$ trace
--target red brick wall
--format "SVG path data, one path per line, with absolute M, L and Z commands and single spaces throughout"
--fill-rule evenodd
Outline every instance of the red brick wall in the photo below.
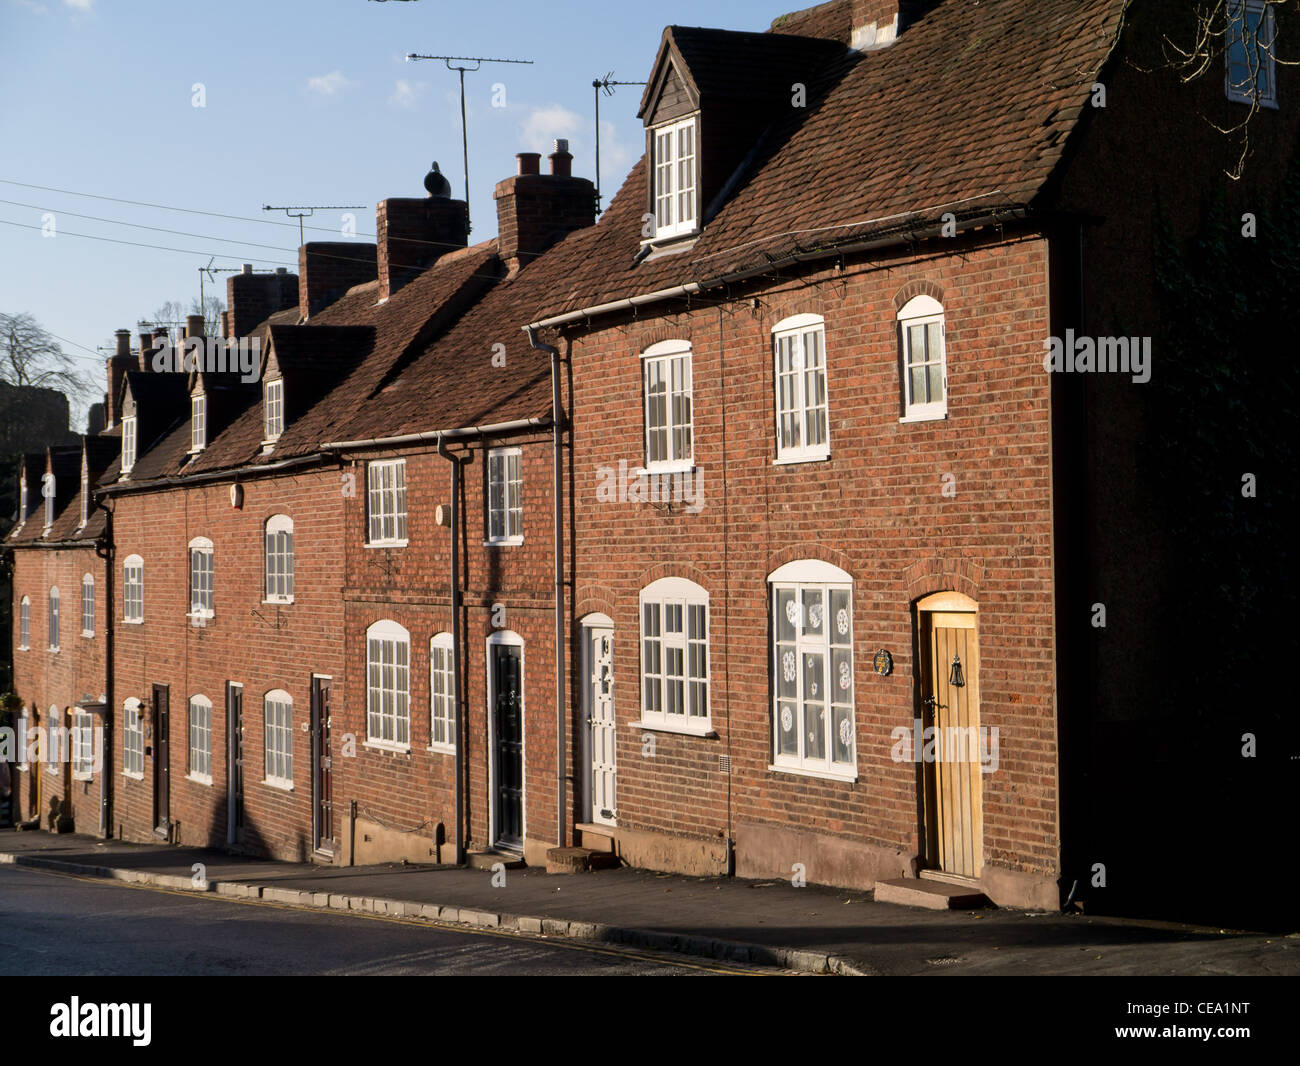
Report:
M 774 285 L 721 308 L 703 307 L 577 334 L 572 341 L 576 565 L 575 618 L 598 609 L 615 619 L 618 824 L 719 842 L 747 821 L 917 852 L 916 767 L 890 759 L 892 728 L 913 724 L 914 601 L 931 592 L 954 589 L 977 599 L 982 667 L 981 722 L 1000 729 L 1000 770 L 983 778 L 984 863 L 1053 876 L 1057 863 L 1049 384 L 1042 368 L 1042 341 L 1049 333 L 1046 241 L 965 244 L 959 255 L 896 259 Z M 833 562 L 853 575 L 858 781 L 849 783 L 771 772 L 768 573 L 801 556 Z M 717 740 L 656 732 L 654 758 L 643 758 L 639 720 L 638 590 L 665 574 L 690 577 L 710 593 L 711 714 Z M 703 471 L 705 504 L 699 514 L 667 513 L 651 504 L 598 503 L 599 467 L 644 460 L 640 351 L 669 336 L 689 339 L 693 347 L 695 463 Z M 772 325 L 800 311 L 825 315 L 831 456 L 828 462 L 774 466 Z M 895 298 L 914 281 L 942 288 L 947 330 L 949 417 L 941 422 L 899 424 L 899 365 Z M 882 646 L 894 653 L 893 675 L 875 676 L 871 656 Z M 941 495 L 943 475 L 956 477 L 954 498 Z M 718 771 L 723 754 L 731 756 L 731 776 Z
M 67 710 L 84 702 L 86 694 L 95 702 L 106 689 L 105 651 L 106 643 L 105 571 L 91 544 L 83 549 L 18 548 L 14 551 L 13 606 L 14 690 L 29 710 L 29 727 L 49 728 L 49 707 L 59 708 L 58 724 L 66 729 L 71 723 Z M 57 803 L 61 812 L 73 819 L 78 832 L 96 832 L 98 828 L 101 778 L 97 773 L 91 781 L 73 780 L 66 750 L 55 775 L 40 767 L 41 823 L 48 828 L 51 803 Z M 21 798 L 15 813 L 25 818 L 34 815 L 33 763 L 27 772 L 15 772 L 14 795 Z M 95 630 L 91 639 L 82 635 L 82 577 L 88 572 L 95 578 Z M 49 651 L 48 597 L 51 586 L 60 588 L 59 652 Z M 20 651 L 20 604 L 23 596 L 30 597 L 30 648 Z
M 334 708 L 344 707 L 349 693 L 344 679 L 340 484 L 337 473 L 331 469 L 243 482 L 243 508 L 233 509 L 226 483 L 120 497 L 115 500 L 116 568 L 114 618 L 123 618 L 121 565 L 130 554 L 144 559 L 144 622 L 140 625 L 118 622 L 116 653 L 116 703 L 133 696 L 151 704 L 153 684 L 170 685 L 170 814 L 185 844 L 225 845 L 227 816 L 227 769 L 226 682 L 243 683 L 245 848 L 285 859 L 305 859 L 311 852 L 310 736 L 301 727 L 309 720 L 311 674 L 332 675 Z M 264 695 L 281 688 L 292 696 L 294 789 L 290 792 L 265 783 Z M 264 523 L 274 514 L 287 514 L 294 520 L 295 602 L 282 606 L 264 603 Z M 143 781 L 122 777 L 114 812 L 118 831 L 128 839 L 147 839 L 153 831 L 153 740 L 146 757 Z M 214 544 L 214 616 L 200 629 L 189 622 L 188 543 L 200 535 Z M 199 693 L 212 702 L 212 785 L 188 779 L 188 699 Z M 114 744 L 120 758 L 122 736 L 120 720 Z

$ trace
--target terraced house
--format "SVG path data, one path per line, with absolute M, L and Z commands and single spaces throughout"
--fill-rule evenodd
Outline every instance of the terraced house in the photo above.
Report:
M 1291 76 L 1266 47 L 1286 28 L 1274 4 L 1230 4 L 1215 60 L 1223 76 L 1182 81 L 1161 42 L 1195 35 L 1194 14 L 1179 3 L 832 0 L 753 32 L 668 26 L 639 101 L 646 152 L 597 223 L 593 190 L 558 141 L 547 170 L 528 152 L 496 190 L 499 236 L 468 248 L 464 209 L 434 167 L 422 197 L 380 203 L 376 244 L 305 244 L 297 274 L 232 277 L 226 334 L 259 339 L 257 382 L 227 371 L 161 374 L 150 368 L 155 337 L 109 361 L 116 455 L 84 448 L 95 494 L 110 664 L 100 688 L 116 756 L 103 830 L 339 863 L 464 861 L 475 853 L 567 866 L 599 851 L 647 868 L 875 887 L 877 898 L 944 906 L 980 893 L 1001 904 L 1047 909 L 1085 895 L 1092 907 L 1138 906 L 1162 888 L 1169 860 L 1224 826 L 1224 857 L 1258 846 L 1240 819 L 1285 784 L 1282 766 L 1241 760 L 1242 728 L 1279 740 L 1280 718 L 1190 657 L 1178 621 L 1192 609 L 1250 678 L 1274 649 L 1253 647 L 1250 599 L 1194 577 L 1220 527 L 1250 558 L 1278 549 L 1269 505 L 1243 512 L 1240 474 L 1268 460 L 1197 392 L 1215 359 L 1240 360 L 1236 339 L 1206 345 L 1219 319 L 1258 341 L 1259 322 L 1231 318 L 1230 284 L 1194 273 L 1233 219 L 1230 258 L 1261 304 L 1294 299 L 1287 235 L 1296 212 Z M 1181 797 L 1154 850 L 1131 811 L 1164 810 L 1191 766 L 1225 775 L 1233 801 Z M 35 708 L 74 702 L 31 673 L 19 677 Z M 51 578 L 32 567 L 15 591 L 42 604 Z M 1248 168 L 1223 128 L 1249 116 Z M 1290 408 L 1261 409 L 1243 378 L 1244 402 L 1279 427 Z M 34 559 L 31 529 L 10 541 Z

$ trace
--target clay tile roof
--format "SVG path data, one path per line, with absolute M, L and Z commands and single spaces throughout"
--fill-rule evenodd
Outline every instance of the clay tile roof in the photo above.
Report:
M 896 42 L 881 50 L 848 54 L 831 85 L 801 110 L 778 96 L 768 130 L 734 189 L 688 251 L 636 261 L 646 200 L 644 157 L 636 166 L 598 224 L 570 236 L 544 259 L 556 286 L 536 304 L 529 321 L 692 282 L 710 283 L 793 255 L 932 225 L 949 209 L 961 220 L 1033 207 L 1054 171 L 1100 70 L 1112 51 L 1124 0 L 1072 0 L 1068 3 L 985 0 L 978 5 L 946 0 L 907 28 Z M 831 6 L 807 14 L 806 23 L 838 20 Z

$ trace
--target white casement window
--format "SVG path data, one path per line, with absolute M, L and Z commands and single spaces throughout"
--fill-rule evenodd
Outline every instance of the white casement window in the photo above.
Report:
M 710 732 L 708 637 L 709 596 L 702 587 L 684 578 L 664 578 L 647 585 L 640 594 L 641 673 L 642 677 L 641 724 L 677 731 L 701 734 Z
M 653 195 L 655 230 L 654 239 L 662 239 L 692 232 L 697 228 L 697 121 L 694 116 L 671 124 L 651 128 L 651 152 L 653 160 Z
M 397 623 L 389 620 L 381 620 L 371 625 L 367 631 L 367 742 L 373 745 L 398 750 L 409 750 L 409 655 L 410 643 L 408 631 Z
M 25 474 L 20 478 L 20 504 L 18 514 L 18 529 L 24 525 L 29 513 L 28 508 L 28 489 Z
M 25 705 L 19 708 L 15 723 L 15 743 L 14 760 L 18 768 L 24 771 L 28 769 L 28 748 L 31 743 L 30 720 L 30 714 L 28 709 Z M 15 805 L 12 812 L 17 813 L 16 800 L 11 800 Z
M 852 577 L 833 565 L 813 560 L 803 560 L 785 565 L 770 575 L 773 690 L 773 769 L 785 769 L 821 776 L 855 780 L 856 767 L 852 597 Z
M 487 542 L 493 544 L 519 544 L 523 542 L 522 527 L 522 453 L 520 448 L 493 448 L 488 452 L 487 473 Z
M 43 478 L 42 489 L 45 504 L 44 513 L 44 528 L 48 531 L 53 524 L 55 516 L 56 479 L 52 473 L 46 473 Z
M 1261 0 L 1229 0 L 1226 42 L 1226 93 L 1229 100 L 1274 108 L 1278 106 L 1275 52 L 1276 33 L 1272 5 Z
M 802 314 L 782 320 L 773 329 L 775 364 L 775 401 L 777 460 L 787 462 L 822 459 L 829 455 L 827 380 L 823 317 L 818 315 Z
M 273 690 L 265 696 L 265 783 L 290 790 L 293 786 L 292 713 L 292 700 L 288 693 L 282 690 Z
M 71 742 L 71 758 L 74 780 L 89 780 L 93 776 L 94 766 L 94 716 L 80 708 L 74 708 L 72 719 Z
M 265 529 L 265 601 L 275 603 L 292 603 L 294 598 L 294 529 L 292 517 L 284 515 L 274 515 L 267 521 Z
M 264 388 L 264 436 L 266 441 L 273 441 L 279 438 L 283 431 L 283 379 L 278 379 L 273 381 L 266 381 Z
M 131 697 L 123 703 L 123 772 L 127 775 L 142 780 L 144 771 L 144 722 L 140 700 Z
M 901 341 L 901 360 L 904 414 L 901 421 L 921 421 L 945 418 L 947 413 L 944 311 L 941 304 L 928 295 L 919 295 L 908 302 L 897 314 Z
M 430 642 L 430 704 L 431 718 L 430 747 L 435 750 L 451 752 L 455 751 L 455 715 L 452 635 L 444 632 L 433 637 Z
M 30 650 L 30 600 L 29 596 L 23 596 L 20 603 L 20 621 L 19 650 Z
M 201 393 L 192 396 L 191 403 L 191 444 L 190 451 L 196 453 L 202 450 L 206 444 L 206 395 Z
M 95 588 L 93 575 L 85 574 L 82 580 L 82 600 L 81 604 L 82 622 L 82 637 L 93 637 L 95 626 Z
M 125 474 L 131 470 L 135 464 L 137 456 L 137 420 L 135 415 L 122 418 L 122 453 L 121 472 Z
M 49 650 L 58 652 L 60 645 L 59 633 L 60 629 L 60 590 L 56 587 L 50 587 L 48 603 L 48 624 Z
M 212 543 L 208 538 L 198 537 L 189 542 L 190 602 L 190 616 L 196 618 L 212 618 L 214 613 L 214 552 Z
M 407 542 L 407 517 L 405 483 L 405 459 L 369 462 L 367 470 L 368 544 L 380 546 L 404 546 Z
M 123 621 L 127 623 L 143 623 L 144 592 L 143 575 L 143 559 L 137 555 L 131 555 L 126 558 L 123 565 L 123 598 L 124 608 Z
M 205 695 L 195 695 L 189 699 L 189 748 L 188 777 L 205 784 L 211 785 L 212 703 Z
M 650 472 L 685 471 L 693 465 L 692 355 L 690 343 L 683 341 L 671 340 L 654 344 L 643 353 L 645 441 L 645 469 Z

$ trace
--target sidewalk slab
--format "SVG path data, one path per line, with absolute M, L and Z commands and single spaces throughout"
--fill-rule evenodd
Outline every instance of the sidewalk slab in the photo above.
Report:
M 625 868 L 576 876 L 551 876 L 532 868 L 508 871 L 504 884 L 488 870 L 394 864 L 351 868 L 270 861 L 202 849 L 98 840 L 87 836 L 0 832 L 0 862 L 59 863 L 90 876 L 153 881 L 163 877 L 191 892 L 194 876 L 201 871 L 208 893 L 335 910 L 420 918 L 483 928 L 508 928 L 535 935 L 576 937 L 823 973 L 858 974 L 1300 974 L 1300 937 L 1215 929 L 1171 923 L 995 909 L 929 911 L 874 901 L 869 893 L 729 878 L 693 878 Z

